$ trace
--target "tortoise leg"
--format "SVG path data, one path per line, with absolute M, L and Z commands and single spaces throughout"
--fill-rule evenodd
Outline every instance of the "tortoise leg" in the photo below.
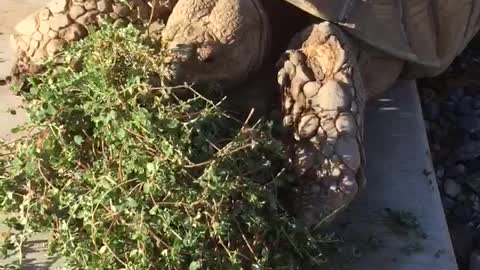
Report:
M 290 44 L 290 48 L 279 61 L 278 81 L 282 95 L 283 123 L 287 131 L 286 142 L 290 149 L 291 164 L 297 177 L 297 183 L 294 196 L 296 214 L 309 228 L 327 224 L 343 209 L 350 203 L 357 193 L 359 187 L 365 184 L 362 172 L 364 160 L 362 145 L 365 92 L 353 47 L 346 35 L 335 25 L 325 22 L 310 27 L 296 35 Z
M 145 1 L 141 0 L 99 0 L 85 1 L 63 0 L 52 0 L 42 9 L 26 18 L 16 25 L 15 30 L 11 37 L 11 45 L 16 52 L 17 60 L 12 72 L 14 79 L 21 80 L 22 75 L 37 73 L 41 67 L 41 63 L 44 59 L 57 53 L 67 44 L 77 41 L 87 36 L 89 31 L 93 30 L 101 17 L 112 19 L 117 25 L 129 22 L 138 23 L 153 23 L 150 28 L 154 27 L 168 17 L 177 0 L 168 0 L 161 3 L 154 0 Z
M 405 65 L 404 61 L 379 50 L 361 41 L 357 40 L 356 44 L 359 52 L 357 58 L 357 62 L 360 68 L 361 74 L 366 92 L 367 101 L 368 100 L 376 98 L 392 87 L 399 77 Z

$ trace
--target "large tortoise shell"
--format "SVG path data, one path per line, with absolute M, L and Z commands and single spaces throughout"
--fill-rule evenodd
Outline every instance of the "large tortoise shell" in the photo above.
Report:
M 305 0 L 284 0 L 317 17 L 340 25 L 349 33 L 368 44 L 391 55 L 407 61 L 412 67 L 412 77 L 432 76 L 444 70 L 453 60 L 456 55 L 461 51 L 480 28 L 480 0 L 460 0 L 456 1 L 442 0 Z

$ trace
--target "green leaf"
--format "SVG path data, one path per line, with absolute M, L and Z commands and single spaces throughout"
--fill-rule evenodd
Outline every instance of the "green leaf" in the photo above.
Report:
M 11 133 L 15 134 L 21 131 L 22 131 L 21 127 L 16 127 L 12 129 L 11 128 Z
M 83 137 L 81 135 L 77 135 L 75 136 L 74 137 L 74 142 L 78 145 L 82 145 L 82 144 L 84 141 Z
M 143 189 L 144 193 L 149 193 L 151 189 L 152 185 L 152 184 L 148 182 L 143 185 Z
M 108 250 L 107 246 L 102 246 L 99 250 L 99 254 L 103 254 Z
M 200 269 L 200 264 L 196 261 L 192 261 L 189 266 L 189 270 L 195 270 Z
M 159 208 L 159 207 L 160 206 L 156 205 L 150 209 L 149 212 L 150 215 L 155 215 L 157 211 Z
M 168 128 L 173 129 L 177 128 L 178 126 L 178 122 L 173 120 L 174 121 L 169 121 L 169 123 L 167 125 Z
M 127 198 L 126 201 L 127 206 L 129 206 L 131 208 L 136 208 L 138 205 L 137 201 L 135 199 L 131 198 Z
M 147 166 L 147 172 L 151 173 L 155 171 L 155 164 L 153 163 L 147 163 L 146 168 Z
M 125 130 L 121 128 L 121 130 L 120 128 L 117 132 L 117 135 L 118 139 L 122 140 L 123 139 L 126 137 L 126 132 Z

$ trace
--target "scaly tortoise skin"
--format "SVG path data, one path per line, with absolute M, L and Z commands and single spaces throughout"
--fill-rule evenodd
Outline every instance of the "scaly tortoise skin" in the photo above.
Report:
M 148 29 L 157 29 L 162 20 L 167 22 L 161 36 L 168 46 L 166 71 L 172 81 L 194 83 L 215 82 L 232 92 L 237 99 L 253 99 L 273 91 L 267 84 L 254 84 L 252 78 L 275 72 L 271 58 L 279 57 L 273 52 L 280 47 L 284 52 L 277 61 L 278 82 L 274 88 L 281 97 L 281 107 L 283 122 L 287 135 L 285 141 L 290 151 L 292 168 L 297 176 L 294 204 L 295 211 L 308 227 L 329 223 L 353 200 L 360 187 L 365 185 L 363 170 L 365 162 L 362 144 L 365 100 L 386 91 L 401 75 L 411 78 L 435 75 L 442 71 L 465 46 L 479 28 L 480 1 L 471 1 L 464 5 L 458 5 L 446 0 L 393 1 L 387 4 L 382 0 L 357 1 L 351 0 L 117 0 L 54 0 L 43 9 L 24 20 L 16 28 L 12 41 L 18 59 L 14 69 L 14 75 L 37 72 L 43 58 L 54 55 L 67 43 L 79 40 L 94 30 L 99 18 L 109 17 L 119 24 L 130 22 L 150 25 Z M 305 10 L 302 19 L 309 16 L 310 26 L 304 24 L 293 37 L 288 45 L 280 42 L 289 29 L 300 17 L 288 18 L 286 12 L 289 8 Z M 250 91 L 235 87 L 244 84 Z M 275 101 L 268 98 L 264 97 L 266 103 Z M 287 27 L 280 29 L 280 24 Z
M 172 50 L 169 68 L 173 80 L 188 81 L 216 81 L 231 84 L 244 80 L 261 65 L 268 48 L 269 27 L 266 16 L 256 0 L 233 1 L 225 0 L 208 1 L 202 0 L 192 2 L 171 0 L 54 0 L 41 10 L 18 24 L 12 37 L 11 42 L 17 53 L 17 62 L 13 76 L 37 71 L 43 58 L 54 55 L 68 43 L 80 40 L 87 35 L 89 31 L 94 31 L 100 18 L 108 17 L 114 20 L 114 24 L 121 25 L 131 22 L 150 25 L 149 30 L 160 28 L 160 24 L 173 12 L 162 35 Z M 177 53 L 173 51 L 179 44 L 184 51 Z M 179 69 L 187 70 L 180 74 Z

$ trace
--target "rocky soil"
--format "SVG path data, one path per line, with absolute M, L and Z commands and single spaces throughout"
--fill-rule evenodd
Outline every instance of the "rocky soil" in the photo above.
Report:
M 420 80 L 418 84 L 426 127 L 441 196 L 460 270 L 480 270 L 480 264 L 480 39 L 476 39 L 470 45 L 443 74 L 435 78 Z

